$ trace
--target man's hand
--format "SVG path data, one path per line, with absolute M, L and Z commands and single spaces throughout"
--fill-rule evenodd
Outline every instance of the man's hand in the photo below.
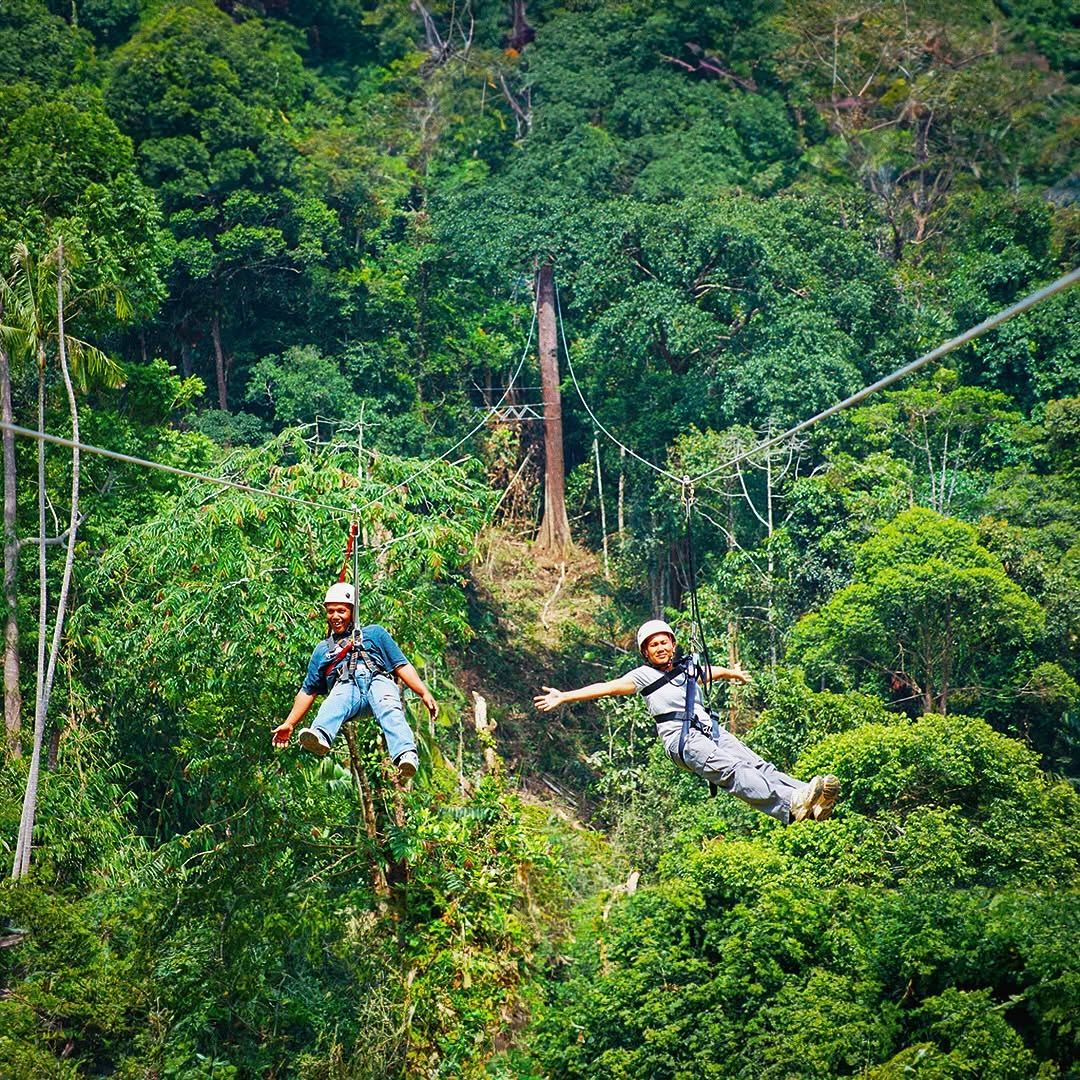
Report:
M 280 750 L 285 748 L 289 743 L 294 726 L 287 721 L 272 730 L 272 744 L 274 748 Z
M 419 695 L 432 720 L 436 719 L 438 715 L 438 705 L 432 694 L 426 689 Z
M 543 686 L 545 693 L 534 697 L 534 704 L 540 711 L 547 712 L 552 711 L 558 707 L 563 703 L 563 692 L 555 688 Z
M 297 694 L 292 708 L 285 721 L 272 730 L 272 744 L 275 749 L 280 750 L 286 748 L 289 743 L 292 732 L 307 713 L 315 699 L 315 695 L 306 693 L 302 688 Z

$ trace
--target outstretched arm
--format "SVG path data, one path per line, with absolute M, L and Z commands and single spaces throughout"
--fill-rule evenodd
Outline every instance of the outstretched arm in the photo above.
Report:
M 606 682 L 592 684 L 575 690 L 563 691 L 543 685 L 544 693 L 534 697 L 534 705 L 543 712 L 549 712 L 562 705 L 570 702 L 592 700 L 608 696 L 621 696 L 633 694 L 637 688 L 635 683 L 629 678 L 622 678 Z
M 284 722 L 272 731 L 272 743 L 276 749 L 284 748 L 289 742 L 292 731 L 309 710 L 315 699 L 315 695 L 309 694 L 302 690 L 296 696 L 293 706 Z
M 742 683 L 747 683 L 751 681 L 751 676 L 737 663 L 729 667 L 724 667 L 712 666 L 710 669 L 710 679 L 713 681 L 722 679 Z
M 409 662 L 396 668 L 394 673 L 404 685 L 415 692 L 420 698 L 432 719 L 436 719 L 438 712 L 438 706 L 433 696 L 421 678 L 414 666 Z

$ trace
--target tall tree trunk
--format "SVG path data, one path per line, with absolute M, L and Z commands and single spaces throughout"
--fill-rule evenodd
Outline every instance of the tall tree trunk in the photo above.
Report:
M 509 47 L 520 53 L 526 46 L 534 41 L 536 34 L 534 28 L 529 24 L 526 13 L 526 0 L 511 0 L 512 33 L 508 43 Z
M 214 349 L 219 408 L 223 411 L 227 411 L 228 407 L 227 396 L 227 382 L 225 358 L 221 339 L 219 315 L 215 314 L 212 319 L 211 328 L 212 340 Z
M 57 303 L 59 358 L 72 421 L 72 474 L 71 509 L 64 568 L 46 674 L 35 717 L 33 749 L 20 825 L 20 832 L 12 874 L 17 879 L 26 875 L 29 869 L 45 723 L 60 649 L 72 574 L 77 536 L 80 480 L 80 435 L 77 405 L 66 356 L 63 302 L 63 241 L 59 239 L 57 251 Z M 44 524 L 42 524 L 41 551 L 45 550 Z
M 570 542 L 570 530 L 565 504 L 565 471 L 563 449 L 560 384 L 557 348 L 557 330 L 554 305 L 554 287 L 552 266 L 546 263 L 539 272 L 537 303 L 538 342 L 544 415 L 545 475 L 545 507 L 537 542 L 540 550 L 563 556 Z
M 12 432 L 6 428 L 2 435 L 4 488 L 3 525 L 4 549 L 4 565 L 3 572 L 5 607 L 4 656 L 4 702 L 5 728 L 8 751 L 12 757 L 21 756 L 21 710 L 22 704 L 20 691 L 19 636 L 17 616 L 17 575 L 19 547 L 16 532 L 16 518 L 17 504 L 15 440 Z M 10 362 L 7 352 L 0 345 L 0 416 L 5 424 L 13 423 L 13 413 Z
M 181 368 L 184 378 L 190 378 L 194 372 L 194 367 L 191 343 L 186 337 L 181 337 Z
M 47 620 L 46 537 L 45 442 L 39 438 L 38 443 L 39 607 L 35 713 L 32 754 L 26 785 L 11 877 L 16 880 L 28 873 L 40 769 L 40 760 L 45 720 L 44 699 Z M 45 365 L 46 353 L 43 341 L 38 342 L 38 433 L 43 435 L 45 428 Z

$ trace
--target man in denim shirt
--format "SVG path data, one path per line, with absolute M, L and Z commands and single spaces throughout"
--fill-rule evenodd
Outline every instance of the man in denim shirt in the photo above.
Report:
M 326 694 L 312 725 L 299 731 L 300 747 L 322 756 L 328 753 L 343 722 L 364 713 L 374 716 L 383 732 L 389 753 L 404 779 L 414 776 L 418 766 L 415 740 L 404 713 L 395 677 L 420 697 L 433 720 L 438 714 L 438 705 L 416 670 L 382 625 L 369 625 L 358 631 L 355 644 L 351 649 L 355 592 L 352 585 L 337 582 L 326 592 L 325 605 L 329 635 L 313 652 L 304 681 L 284 722 L 272 731 L 272 744 L 279 749 L 286 746 L 296 725 L 304 718 L 319 694 Z

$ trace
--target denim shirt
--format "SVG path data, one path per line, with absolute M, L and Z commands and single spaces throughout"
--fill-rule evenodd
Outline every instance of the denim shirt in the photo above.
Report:
M 320 642 L 313 651 L 301 689 L 304 693 L 315 695 L 327 693 L 336 680 L 337 672 L 347 662 L 343 659 L 337 670 L 330 673 L 329 681 L 322 671 L 332 655 L 336 654 L 346 642 L 351 634 L 347 633 L 332 640 L 326 639 Z M 408 662 L 398 645 L 381 625 L 373 624 L 364 627 L 360 634 L 363 648 L 377 667 L 386 672 L 392 672 Z

